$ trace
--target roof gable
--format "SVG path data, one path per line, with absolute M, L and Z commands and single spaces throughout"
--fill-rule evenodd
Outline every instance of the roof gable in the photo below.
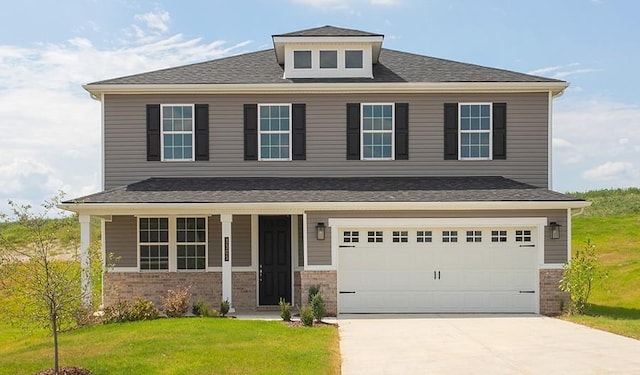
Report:
M 273 35 L 273 37 L 281 36 L 312 37 L 324 37 L 328 36 L 335 37 L 360 36 L 384 36 L 381 34 L 377 34 L 359 30 L 338 27 L 327 25 L 323 26 L 286 33 Z

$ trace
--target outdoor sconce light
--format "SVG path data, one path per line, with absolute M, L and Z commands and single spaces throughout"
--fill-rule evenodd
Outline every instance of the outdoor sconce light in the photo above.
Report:
M 317 240 L 324 240 L 325 238 L 325 230 L 326 228 L 324 222 L 318 222 L 316 225 L 316 230 Z
M 551 230 L 551 239 L 559 239 L 560 237 L 560 229 L 561 225 L 556 222 L 551 222 L 550 221 L 549 226 Z

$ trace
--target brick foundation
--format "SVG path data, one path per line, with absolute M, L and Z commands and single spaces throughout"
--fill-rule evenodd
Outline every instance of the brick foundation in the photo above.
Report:
M 257 292 L 256 285 L 257 281 L 256 276 L 256 272 L 232 272 L 232 306 L 238 311 L 255 311 L 257 306 L 256 294 Z
M 540 314 L 551 316 L 561 314 L 568 304 L 570 300 L 569 294 L 560 290 L 559 287 L 559 282 L 562 277 L 563 271 L 562 269 L 540 269 Z
M 299 271 L 294 271 L 294 287 L 293 304 L 294 306 L 299 307 L 301 306 L 302 302 L 307 302 L 302 300 L 301 285 L 301 272 Z
M 190 286 L 191 298 L 190 304 L 201 299 L 214 308 L 219 306 L 221 298 L 221 272 L 151 272 L 145 273 L 109 272 L 104 275 L 104 294 L 103 303 L 106 307 L 120 300 L 131 300 L 138 297 L 150 300 L 158 307 L 162 309 L 163 301 L 169 289 L 173 289 Z
M 301 295 L 303 306 L 307 304 L 308 288 L 313 285 L 319 285 L 326 304 L 326 311 L 328 316 L 337 316 L 337 271 L 300 271 L 301 287 Z

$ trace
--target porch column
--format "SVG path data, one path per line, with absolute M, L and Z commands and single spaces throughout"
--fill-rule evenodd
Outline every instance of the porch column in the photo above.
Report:
M 232 303 L 232 244 L 231 240 L 232 234 L 232 215 L 228 214 L 221 214 L 220 218 L 222 229 L 222 273 L 222 300 L 228 300 L 230 305 L 233 306 Z
M 92 300 L 92 287 L 90 267 L 89 247 L 91 242 L 91 238 L 90 215 L 81 214 L 79 215 L 80 229 L 80 255 L 81 277 L 81 288 L 82 302 L 85 307 L 90 307 Z

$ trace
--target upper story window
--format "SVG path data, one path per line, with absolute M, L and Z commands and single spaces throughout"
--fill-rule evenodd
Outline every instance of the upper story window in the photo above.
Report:
M 345 69 L 359 69 L 363 68 L 363 50 L 345 50 Z
M 294 69 L 311 69 L 312 67 L 312 53 L 309 49 L 304 51 L 294 51 Z
M 362 142 L 362 159 L 373 159 L 392 160 L 394 153 L 394 104 L 362 104 L 362 132 L 361 136 Z
M 291 104 L 260 104 L 258 112 L 259 136 L 258 135 L 259 160 L 291 160 Z
M 492 105 L 489 103 L 459 103 L 459 159 L 491 159 L 492 131 Z
M 320 69 L 337 69 L 338 65 L 338 58 L 336 50 L 322 50 L 319 52 L 320 62 Z
M 169 161 L 189 161 L 194 160 L 194 126 L 193 105 L 175 105 L 162 105 L 161 115 L 162 133 L 162 160 Z

